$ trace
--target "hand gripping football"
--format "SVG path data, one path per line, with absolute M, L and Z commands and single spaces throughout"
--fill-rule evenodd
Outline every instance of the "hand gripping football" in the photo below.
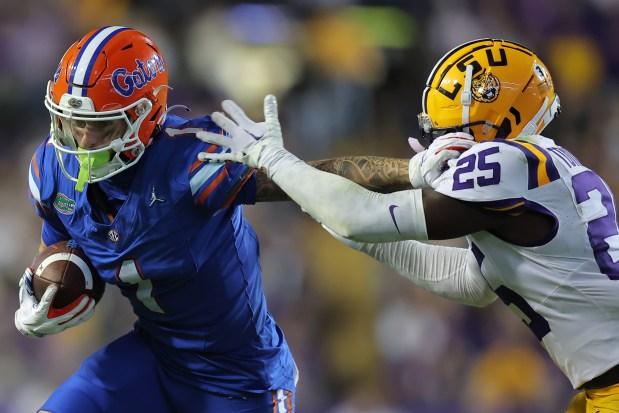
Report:
M 31 266 L 33 273 L 32 286 L 35 297 L 40 300 L 49 284 L 55 283 L 59 286 L 52 303 L 52 308 L 61 309 L 85 293 L 97 302 L 101 299 L 105 289 L 105 283 L 100 277 L 82 249 L 78 248 L 74 241 L 63 241 L 52 245 L 39 252 L 35 257 Z

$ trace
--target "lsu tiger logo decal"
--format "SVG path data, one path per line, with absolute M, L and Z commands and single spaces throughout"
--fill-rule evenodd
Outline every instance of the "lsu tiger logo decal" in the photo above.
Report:
M 487 103 L 494 101 L 498 97 L 500 90 L 500 81 L 494 74 L 487 72 L 481 74 L 473 79 L 471 90 L 473 97 L 476 101 Z

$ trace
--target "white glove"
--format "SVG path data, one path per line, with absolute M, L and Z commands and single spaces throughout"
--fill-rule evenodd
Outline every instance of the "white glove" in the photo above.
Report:
M 476 143 L 472 135 L 461 132 L 446 134 L 434 140 L 427 150 L 417 153 L 411 160 L 409 164 L 409 178 L 413 188 L 420 189 L 426 187 L 433 187 L 434 182 L 448 167 L 448 161 L 457 158 L 464 152 L 469 149 Z
M 61 309 L 53 309 L 51 305 L 58 287 L 53 284 L 49 285 L 38 303 L 32 289 L 32 269 L 27 267 L 19 283 L 19 294 L 20 308 L 16 311 L 14 320 L 16 328 L 24 335 L 31 337 L 40 337 L 58 333 L 66 329 L 77 325 L 87 320 L 94 314 L 95 300 L 84 294 L 73 302 Z
M 232 119 L 219 112 L 214 112 L 211 117 L 215 123 L 227 132 L 229 136 L 203 131 L 198 132 L 196 136 L 202 141 L 224 147 L 230 148 L 231 152 L 215 154 L 204 152 L 198 154 L 198 159 L 202 161 L 209 160 L 217 162 L 230 161 L 243 163 L 253 168 L 259 168 L 264 167 L 265 161 L 261 161 L 260 156 L 265 147 L 283 148 L 283 140 L 278 115 L 276 98 L 272 95 L 267 95 L 264 100 L 264 110 L 265 122 L 255 122 L 250 119 L 237 104 L 230 100 L 222 101 L 222 107 Z

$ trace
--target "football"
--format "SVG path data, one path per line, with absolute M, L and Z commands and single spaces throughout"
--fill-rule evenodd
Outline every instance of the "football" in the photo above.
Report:
M 52 303 L 52 308 L 61 309 L 85 293 L 97 302 L 101 299 L 105 289 L 105 283 L 98 274 L 82 249 L 78 248 L 76 241 L 63 241 L 52 245 L 39 252 L 33 260 L 31 267 L 33 272 L 32 283 L 33 292 L 37 300 L 40 300 L 48 286 L 53 283 L 59 286 Z

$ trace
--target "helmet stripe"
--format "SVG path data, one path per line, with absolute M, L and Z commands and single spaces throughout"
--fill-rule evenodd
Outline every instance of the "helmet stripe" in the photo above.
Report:
M 83 45 L 73 65 L 72 71 L 70 76 L 70 80 L 68 93 L 81 96 L 86 96 L 87 89 L 74 85 L 85 85 L 87 84 L 93 68 L 102 49 L 116 34 L 122 31 L 129 30 L 127 27 L 115 26 L 108 26 L 100 29 L 93 34 Z
M 74 88 L 73 85 L 74 84 L 79 61 L 81 60 L 83 55 L 86 50 L 87 45 L 91 42 L 91 40 L 99 34 L 103 30 L 107 27 L 103 27 L 96 31 L 84 44 L 81 48 L 72 66 L 71 73 L 69 78 L 69 82 L 68 93 L 72 95 L 75 91 L 75 94 L 81 95 L 81 88 L 78 87 Z
M 462 49 L 476 43 L 484 43 L 483 47 L 489 47 L 485 43 L 489 41 L 497 41 L 489 38 L 480 38 L 482 39 L 473 40 L 460 45 L 453 48 L 449 51 L 436 63 L 429 76 L 426 82 L 428 87 L 431 85 L 433 80 L 437 73 L 437 71 L 445 62 L 448 59 L 457 52 Z M 444 73 L 448 70 L 444 69 L 440 76 L 444 76 Z
M 489 40 L 490 42 L 497 41 L 490 38 L 482 38 L 473 40 L 460 45 L 453 48 L 449 51 L 436 63 L 427 79 L 426 83 L 426 87 L 423 93 L 422 100 L 422 111 L 427 114 L 427 95 L 431 88 L 434 79 L 437 75 L 438 70 L 444 65 L 446 61 L 459 51 L 464 48 L 476 43 L 480 43 L 484 44 L 482 47 L 488 47 L 486 44 Z M 445 75 L 451 66 L 451 65 L 442 69 L 444 70 L 440 73 L 441 79 L 439 79 L 439 83 Z M 452 65 L 457 63 L 455 61 Z

